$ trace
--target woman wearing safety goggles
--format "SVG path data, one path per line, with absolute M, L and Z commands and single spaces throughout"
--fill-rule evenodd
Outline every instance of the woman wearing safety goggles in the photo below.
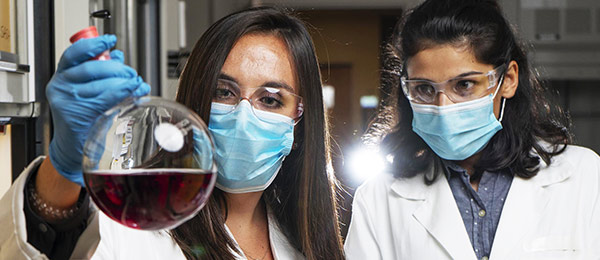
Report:
M 497 2 L 489 0 L 428 0 L 412 10 L 398 26 L 389 48 L 382 93 L 391 93 L 387 108 L 372 125 L 374 130 L 389 129 L 381 141 L 382 150 L 386 152 L 391 173 L 374 178 L 361 186 L 355 194 L 353 213 L 345 248 L 348 259 L 575 259 L 599 256 L 600 238 L 600 158 L 591 150 L 571 144 L 570 123 L 565 112 L 548 98 L 548 93 L 529 64 L 526 53 L 503 15 Z

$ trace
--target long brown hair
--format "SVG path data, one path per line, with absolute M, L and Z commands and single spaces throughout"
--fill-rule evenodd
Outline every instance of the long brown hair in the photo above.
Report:
M 299 87 L 299 95 L 303 97 L 304 113 L 294 132 L 295 147 L 285 160 L 279 173 L 274 181 L 263 194 L 263 199 L 275 216 L 280 227 L 292 245 L 309 259 L 344 259 L 338 221 L 335 178 L 327 166 L 330 161 L 329 137 L 324 111 L 320 73 L 312 41 L 306 29 L 301 21 L 280 10 L 262 7 L 250 9 L 234 13 L 219 20 L 208 29 L 196 44 L 182 74 L 176 100 L 194 110 L 207 122 L 209 121 L 211 100 L 216 86 L 217 78 L 230 50 L 239 38 L 250 33 L 272 34 L 284 40 L 293 59 Z M 232 250 L 236 248 L 234 242 L 225 229 L 224 225 L 226 218 L 226 202 L 222 191 L 215 189 L 206 205 L 197 216 L 171 231 L 171 235 L 181 248 L 188 259 L 233 259 Z

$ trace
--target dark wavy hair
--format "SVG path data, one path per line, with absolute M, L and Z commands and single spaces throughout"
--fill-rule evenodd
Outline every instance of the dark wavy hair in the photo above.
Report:
M 176 100 L 197 112 L 205 122 L 209 122 L 211 102 L 217 84 L 217 78 L 228 55 L 235 43 L 243 36 L 249 34 L 265 34 L 280 37 L 286 44 L 293 60 L 293 67 L 296 72 L 299 89 L 299 95 L 303 97 L 304 111 L 303 117 L 295 127 L 294 135 L 295 147 L 286 158 L 278 175 L 264 193 L 262 198 L 267 206 L 271 208 L 279 226 L 293 247 L 302 252 L 307 259 L 344 259 L 338 220 L 335 178 L 327 166 L 330 162 L 329 136 L 322 97 L 322 87 L 319 67 L 312 40 L 304 25 L 300 20 L 281 10 L 263 7 L 250 9 L 231 14 L 214 23 L 202 36 L 193 49 L 181 77 Z M 171 235 L 181 248 L 188 259 L 233 259 L 232 251 L 236 246 L 224 227 L 227 206 L 223 191 L 215 189 L 205 207 L 195 217 L 171 231 Z
M 418 135 L 412 131 L 413 114 L 409 102 L 400 89 L 400 76 L 404 75 L 403 64 L 420 51 L 438 45 L 450 45 L 470 48 L 479 62 L 492 65 L 496 67 L 514 60 L 518 64 L 519 74 L 518 87 L 514 96 L 507 100 L 502 123 L 503 129 L 496 133 L 481 152 L 481 156 L 474 166 L 475 172 L 488 171 L 509 170 L 518 177 L 530 178 L 536 175 L 539 170 L 540 158 L 549 165 L 553 156 L 560 154 L 571 141 L 569 116 L 560 107 L 553 92 L 546 88 L 538 78 L 537 73 L 531 69 L 524 46 L 516 36 L 503 14 L 497 2 L 490 0 L 427 0 L 407 13 L 403 19 L 397 24 L 393 35 L 384 51 L 384 68 L 382 72 L 381 102 L 378 115 L 372 122 L 364 138 L 373 142 L 380 142 L 382 150 L 393 158 L 390 168 L 396 177 L 409 177 L 425 171 L 438 157 Z

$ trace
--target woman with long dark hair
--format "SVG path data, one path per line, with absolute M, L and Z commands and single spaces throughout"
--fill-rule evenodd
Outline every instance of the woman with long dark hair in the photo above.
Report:
M 548 258 L 571 259 L 597 256 L 600 237 L 600 159 L 593 151 L 571 144 L 570 123 L 566 114 L 551 98 L 548 91 L 531 68 L 524 48 L 515 35 L 495 0 L 428 0 L 411 10 L 399 24 L 386 53 L 382 92 L 390 94 L 366 138 L 381 138 L 381 150 L 388 159 L 391 174 L 372 179 L 357 190 L 354 201 L 353 214 L 345 247 L 347 259 L 529 259 Z
M 217 180 L 219 189 L 214 191 L 207 205 L 197 217 L 180 226 L 171 233 L 185 253 L 193 253 L 193 249 L 187 246 L 203 245 L 207 250 L 207 254 L 212 257 L 220 257 L 228 254 L 234 245 L 223 224 L 229 221 L 228 216 L 236 213 L 236 207 L 247 206 L 249 195 L 259 199 L 270 210 L 291 245 L 309 259 L 342 259 L 340 248 L 341 243 L 337 221 L 335 190 L 333 174 L 326 169 L 329 162 L 329 140 L 324 113 L 320 73 L 310 36 L 300 21 L 273 9 L 258 9 L 230 15 L 211 26 L 195 46 L 181 77 L 177 100 L 198 112 L 207 122 L 210 117 L 209 128 L 215 123 L 210 101 L 217 94 L 229 95 L 233 85 L 245 86 L 244 81 L 250 82 L 250 78 L 262 73 L 274 77 L 272 70 L 261 71 L 254 67 L 246 70 L 234 67 L 244 65 L 248 55 L 262 56 L 261 47 L 283 44 L 284 53 L 277 53 L 289 60 L 289 64 L 279 63 L 271 65 L 291 68 L 287 85 L 295 89 L 298 96 L 302 97 L 301 118 L 297 118 L 297 123 L 294 128 L 293 147 L 281 166 L 281 170 L 264 192 L 255 192 L 235 198 L 234 190 L 245 191 L 233 182 L 230 186 Z M 220 137 L 213 131 L 217 146 L 229 136 Z M 246 47 L 239 56 L 234 56 L 235 46 Z M 253 46 L 244 39 L 262 43 L 266 46 Z M 256 66 L 268 66 L 258 59 Z M 296 107 L 290 117 L 296 117 Z
M 48 158 L 35 160 L 25 171 L 2 200 L 7 212 L 0 219 L 10 235 L 0 236 L 0 254 L 12 258 L 36 258 L 45 255 L 53 259 L 79 258 L 114 259 L 344 259 L 338 222 L 335 179 L 327 167 L 330 162 L 329 139 L 324 112 L 319 68 L 311 38 L 301 21 L 282 11 L 271 8 L 254 8 L 229 15 L 213 24 L 203 35 L 193 49 L 181 76 L 176 100 L 194 110 L 207 122 L 215 142 L 218 171 L 217 185 L 205 207 L 193 218 L 173 230 L 157 232 L 141 231 L 126 228 L 91 210 L 87 194 L 81 187 L 81 149 L 85 135 L 97 116 L 129 95 L 142 96 L 148 92 L 148 88 L 132 69 L 122 64 L 122 57 L 118 51 L 112 53 L 113 61 L 87 61 L 113 46 L 116 39 L 112 35 L 78 41 L 65 52 L 54 77 L 48 85 L 48 96 L 55 120 L 55 134 Z M 25 199 L 34 193 L 36 201 L 53 210 L 39 209 Z M 82 98 L 81 89 L 95 89 L 103 93 Z M 104 92 L 98 85 L 110 79 L 113 87 Z M 73 74 L 82 80 L 73 83 Z M 67 142 L 59 136 L 69 135 Z

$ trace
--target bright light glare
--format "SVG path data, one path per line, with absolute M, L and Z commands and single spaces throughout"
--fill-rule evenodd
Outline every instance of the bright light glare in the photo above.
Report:
M 351 174 L 353 179 L 359 182 L 363 182 L 367 179 L 380 174 L 385 170 L 385 158 L 379 152 L 375 147 L 369 147 L 361 146 L 356 149 L 351 151 L 345 161 L 346 163 L 346 170 Z

